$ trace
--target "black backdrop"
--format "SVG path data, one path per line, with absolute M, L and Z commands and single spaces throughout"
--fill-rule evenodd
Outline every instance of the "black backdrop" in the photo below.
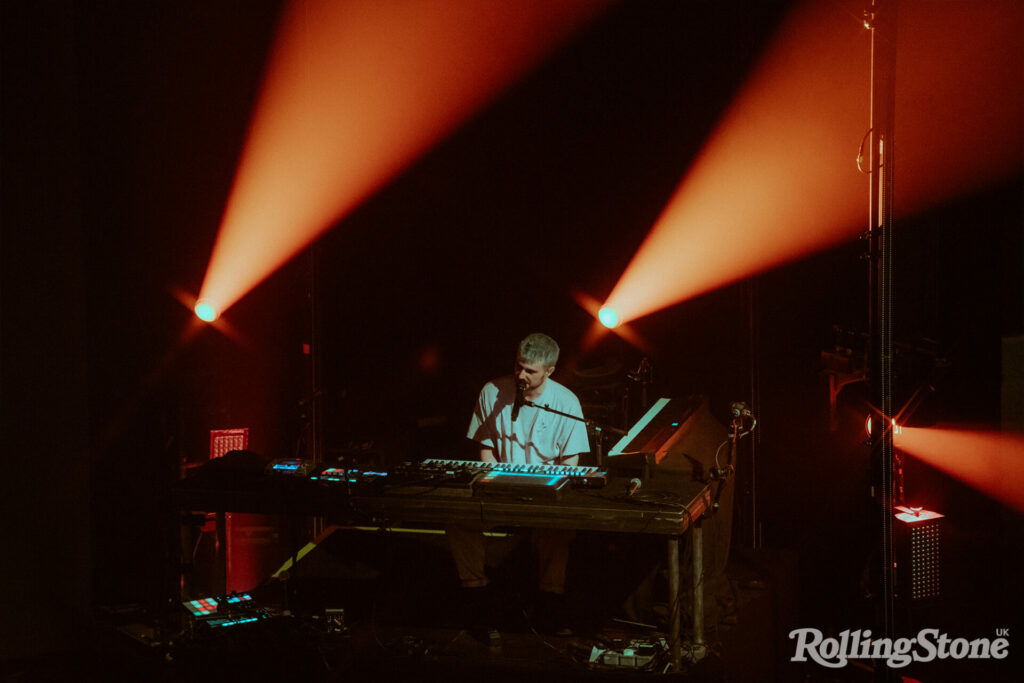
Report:
M 591 321 L 570 296 L 573 288 L 598 295 L 610 289 L 782 16 L 783 4 L 630 2 L 616 8 L 323 237 L 317 246 L 325 443 L 330 453 L 367 440 L 395 458 L 463 447 L 461 433 L 480 383 L 507 369 L 515 342 L 528 331 L 545 330 L 564 344 L 563 372 L 616 360 L 630 370 L 649 355 L 659 394 L 705 393 L 722 420 L 729 400 L 758 398 L 758 512 L 764 544 L 793 551 L 800 558 L 804 624 L 841 619 L 873 537 L 864 528 L 865 474 L 857 387 L 844 394 L 842 429 L 832 434 L 818 354 L 833 342 L 832 326 L 865 329 L 867 272 L 857 244 L 844 245 L 660 312 L 636 323 L 653 348 L 646 355 L 613 336 L 585 355 L 577 349 Z M 207 329 L 185 346 L 178 342 L 191 316 L 172 293 L 198 289 L 237 160 L 279 8 L 274 2 L 64 3 L 3 4 L 3 451 L 5 476 L 5 561 L 4 657 L 67 646 L 96 605 L 153 601 L 168 578 L 153 524 L 182 461 L 202 458 L 211 428 L 251 426 L 253 449 L 275 458 L 301 451 L 308 384 L 311 250 L 301 254 L 230 310 L 234 339 Z M 900 222 L 897 249 L 897 338 L 937 340 L 952 361 L 937 398 L 946 420 L 999 421 L 999 336 L 1023 331 L 1020 177 Z M 1013 575 L 1001 560 L 1019 538 L 1017 515 L 929 468 L 910 463 L 907 492 L 948 513 L 960 547 L 952 584 L 986 627 L 999 627 Z M 908 371 L 897 387 L 910 392 L 920 379 Z

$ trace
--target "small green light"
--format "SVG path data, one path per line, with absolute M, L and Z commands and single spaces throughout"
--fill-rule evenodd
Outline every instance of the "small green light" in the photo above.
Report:
M 195 306 L 194 311 L 197 317 L 206 322 L 212 322 L 216 320 L 219 315 L 215 307 L 209 302 L 201 299 Z
M 599 321 L 606 327 L 610 329 L 616 327 L 619 323 L 619 317 L 617 312 L 611 308 L 606 307 L 599 310 L 598 317 Z

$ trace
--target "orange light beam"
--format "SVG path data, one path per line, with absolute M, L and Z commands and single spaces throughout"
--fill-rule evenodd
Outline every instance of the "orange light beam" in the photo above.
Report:
M 285 12 L 199 297 L 222 312 L 506 88 L 609 0 L 562 0 L 558 2 L 465 0 L 384 2 L 377 0 L 292 0 Z
M 904 427 L 896 439 L 896 446 L 902 451 L 970 486 L 982 493 L 1019 511 L 1024 513 L 1024 435 L 1015 433 L 946 428 L 920 428 Z
M 795 9 L 709 139 L 605 302 L 625 322 L 844 241 L 867 229 L 868 177 L 857 170 L 854 160 L 869 123 L 869 31 L 836 4 L 811 1 Z M 1006 0 L 983 0 L 970 3 L 901 3 L 898 32 L 895 133 L 896 211 L 905 214 L 1020 171 L 1022 164 L 1024 106 L 1018 59 L 1024 48 L 1024 5 Z

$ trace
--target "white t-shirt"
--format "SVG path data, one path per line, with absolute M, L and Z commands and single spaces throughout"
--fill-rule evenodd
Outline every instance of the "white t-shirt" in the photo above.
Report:
M 591 451 L 585 423 L 530 406 L 522 406 L 516 421 L 512 422 L 512 411 L 516 390 L 514 378 L 510 375 L 487 383 L 481 390 L 471 421 L 467 436 L 481 445 L 493 449 L 497 461 L 518 464 L 541 464 Z M 550 378 L 546 380 L 543 393 L 532 403 L 583 418 L 580 402 L 573 392 Z

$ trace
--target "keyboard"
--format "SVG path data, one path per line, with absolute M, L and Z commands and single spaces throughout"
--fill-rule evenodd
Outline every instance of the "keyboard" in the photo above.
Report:
M 587 466 L 552 464 L 523 464 L 491 462 L 435 459 L 428 459 L 412 466 L 425 474 L 495 474 L 540 475 L 550 477 L 566 477 L 571 486 L 583 488 L 601 488 L 607 483 L 608 473 L 594 466 Z M 537 481 L 525 478 L 520 481 Z M 515 481 L 515 479 L 506 479 L 506 481 Z

